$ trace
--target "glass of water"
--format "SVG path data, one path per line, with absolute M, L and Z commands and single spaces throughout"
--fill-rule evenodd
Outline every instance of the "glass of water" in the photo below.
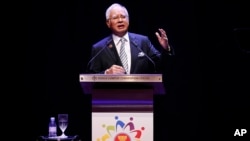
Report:
M 59 137 L 66 138 L 68 137 L 65 135 L 65 130 L 67 129 L 68 123 L 68 114 L 58 114 L 58 125 L 61 131 L 62 131 L 62 135 Z

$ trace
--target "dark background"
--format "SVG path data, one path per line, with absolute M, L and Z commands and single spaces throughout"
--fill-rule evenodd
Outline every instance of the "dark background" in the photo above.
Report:
M 167 94 L 163 96 L 155 96 L 154 129 L 154 137 L 156 141 L 199 140 L 208 140 L 220 137 L 224 139 L 244 139 L 233 135 L 236 129 L 244 128 L 250 130 L 247 124 L 249 109 L 249 71 L 248 67 L 249 61 L 249 42 L 249 15 L 250 11 L 247 2 L 237 1 L 218 1 L 213 0 L 197 2 L 198 1 L 170 0 L 162 1 L 158 0 L 114 1 L 95 0 L 91 1 L 69 0 L 45 0 L 41 1 L 33 1 L 29 15 L 29 41 L 30 45 L 27 51 L 27 67 L 26 76 L 28 91 L 32 96 L 31 112 L 32 124 L 32 141 L 41 135 L 47 135 L 49 116 L 55 116 L 59 113 L 69 113 L 69 124 L 66 134 L 71 135 L 77 134 L 85 141 L 91 141 L 91 97 L 83 93 L 79 83 L 79 74 L 83 73 L 90 57 L 91 45 L 111 33 L 105 23 L 105 9 L 114 2 L 118 2 L 126 6 L 130 15 L 130 31 L 147 35 L 156 47 L 160 49 L 154 33 L 159 28 L 164 28 L 167 33 L 170 43 L 175 49 L 176 56 L 168 66 L 165 85 L 167 89 Z

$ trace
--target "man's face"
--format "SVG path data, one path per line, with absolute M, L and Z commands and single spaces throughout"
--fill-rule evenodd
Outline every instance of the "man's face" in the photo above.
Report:
M 115 7 L 115 8 L 111 10 L 109 18 L 106 22 L 107 26 L 112 30 L 112 32 L 118 36 L 122 36 L 127 32 L 129 25 L 129 18 L 124 9 L 120 7 Z

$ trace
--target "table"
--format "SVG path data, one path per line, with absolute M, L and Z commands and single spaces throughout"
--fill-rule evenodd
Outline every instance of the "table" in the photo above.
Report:
M 55 137 L 41 136 L 38 137 L 38 141 L 80 141 L 80 139 L 78 135 L 74 135 L 76 136 L 69 136 L 66 138 L 62 138 L 59 136 Z

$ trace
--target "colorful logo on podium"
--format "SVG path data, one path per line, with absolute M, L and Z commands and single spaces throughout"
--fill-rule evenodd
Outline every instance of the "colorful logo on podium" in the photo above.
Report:
M 134 124 L 133 119 L 135 118 L 131 117 L 130 117 L 128 122 L 123 121 L 125 120 L 120 120 L 118 116 L 115 116 L 115 124 L 111 125 L 109 125 L 103 124 L 102 126 L 104 130 L 104 134 L 100 137 L 95 140 L 98 141 L 141 141 L 143 130 L 145 130 L 145 128 L 144 126 L 137 128 Z

